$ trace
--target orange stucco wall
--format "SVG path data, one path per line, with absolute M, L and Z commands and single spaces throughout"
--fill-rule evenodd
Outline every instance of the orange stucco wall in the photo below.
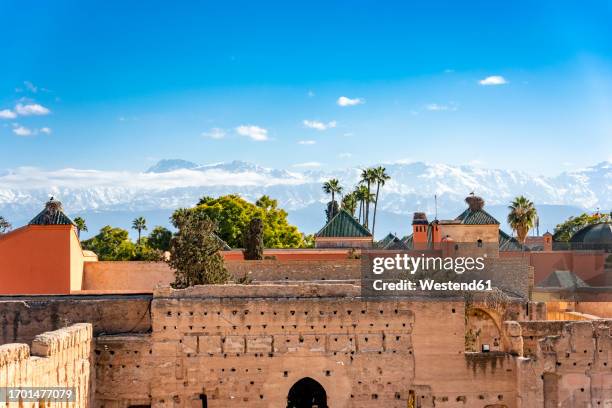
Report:
M 534 281 L 536 286 L 556 270 L 568 270 L 573 272 L 579 277 L 585 281 L 595 286 L 599 286 L 598 279 L 603 273 L 607 254 L 602 251 L 535 251 L 526 253 L 524 252 L 500 252 L 500 257 L 529 257 L 530 265 L 534 267 Z
M 81 290 L 83 255 L 76 233 L 72 227 L 66 225 L 36 226 L 30 225 L 0 236 L 0 294 L 68 294 L 73 290 Z

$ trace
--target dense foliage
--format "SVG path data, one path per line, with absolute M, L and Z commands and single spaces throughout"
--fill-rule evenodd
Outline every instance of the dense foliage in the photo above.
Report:
M 243 246 L 244 240 L 243 234 L 253 217 L 261 218 L 263 225 L 263 239 L 265 248 L 298 248 L 306 245 L 302 235 L 295 226 L 289 224 L 287 220 L 287 212 L 279 208 L 276 200 L 264 195 L 253 204 L 236 195 L 227 195 L 216 198 L 203 197 L 195 208 L 184 210 L 178 210 L 175 214 L 182 211 L 192 212 L 204 214 L 217 225 L 217 235 L 232 248 L 239 248 Z
M 559 224 L 555 227 L 553 237 L 556 242 L 569 242 L 572 236 L 581 229 L 589 225 L 605 222 L 610 222 L 611 218 L 610 214 L 601 214 L 599 213 L 591 214 L 584 213 L 576 217 L 571 217 L 563 223 Z
M 151 232 L 148 237 L 147 242 L 150 247 L 162 251 L 170 251 L 170 243 L 172 236 L 172 232 L 166 228 L 160 226 L 156 226 Z
M 87 240 L 81 242 L 83 249 L 90 250 L 97 254 L 99 260 L 104 261 L 128 261 L 132 260 L 151 261 L 155 261 L 161 259 L 162 253 L 156 249 L 149 246 L 147 238 L 142 238 L 139 244 L 132 242 L 129 237 L 128 231 L 116 227 L 104 226 L 97 235 Z
M 229 281 L 230 275 L 225 268 L 221 253 L 222 245 L 215 234 L 216 224 L 203 212 L 184 210 L 177 210 L 172 217 L 172 221 L 178 231 L 172 238 L 170 246 L 170 258 L 167 262 L 175 272 L 175 282 L 171 285 L 175 288 L 182 288 L 202 284 L 221 284 Z

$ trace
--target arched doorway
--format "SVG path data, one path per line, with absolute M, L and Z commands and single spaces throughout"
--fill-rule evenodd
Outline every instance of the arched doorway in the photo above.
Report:
M 287 408 L 328 408 L 327 403 L 327 396 L 325 390 L 318 382 L 311 378 L 305 377 L 295 383 L 289 391 L 287 399 Z

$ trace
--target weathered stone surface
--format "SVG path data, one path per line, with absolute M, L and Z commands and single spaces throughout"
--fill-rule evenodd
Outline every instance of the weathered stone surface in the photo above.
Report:
M 94 406 L 92 388 L 95 384 L 95 375 L 93 371 L 93 362 L 92 347 L 93 337 L 91 324 L 83 323 L 38 335 L 34 341 L 31 348 L 24 344 L 8 344 L 0 346 L 0 387 L 74 387 L 76 397 L 73 406 L 86 408 Z M 9 408 L 32 407 L 39 407 L 38 403 L 0 402 L 0 406 Z M 67 403 L 47 401 L 44 406 L 51 408 L 66 407 Z

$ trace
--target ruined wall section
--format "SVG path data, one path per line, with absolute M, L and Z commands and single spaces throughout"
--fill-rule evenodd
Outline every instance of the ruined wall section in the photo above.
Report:
M 151 295 L 103 295 L 99 296 L 47 296 L 25 297 L 0 297 L 0 344 L 11 343 L 31 343 L 40 332 L 56 330 L 77 323 L 85 322 L 93 324 L 93 334 L 141 333 L 150 331 L 151 326 L 150 315 L 150 309 Z
M 93 396 L 92 387 L 95 382 L 95 375 L 92 371 L 92 328 L 91 324 L 82 323 L 36 336 L 30 348 L 27 344 L 7 344 L 0 346 L 0 387 L 74 387 L 76 397 L 74 406 L 86 408 L 93 407 Z M 10 408 L 33 407 L 44 406 L 37 403 L 23 403 L 11 402 L 4 406 L 1 400 L 0 405 Z M 65 407 L 65 403 L 48 402 L 44 404 L 45 408 Z
M 586 407 L 607 406 L 612 403 L 612 370 L 610 365 L 612 361 L 612 320 L 595 320 L 591 321 L 538 322 L 537 327 L 532 327 L 537 323 L 520 323 L 523 328 L 523 338 L 535 337 L 541 333 L 536 349 L 531 358 L 519 359 L 519 392 L 522 402 L 522 407 L 529 407 L 536 403 L 546 407 Z

